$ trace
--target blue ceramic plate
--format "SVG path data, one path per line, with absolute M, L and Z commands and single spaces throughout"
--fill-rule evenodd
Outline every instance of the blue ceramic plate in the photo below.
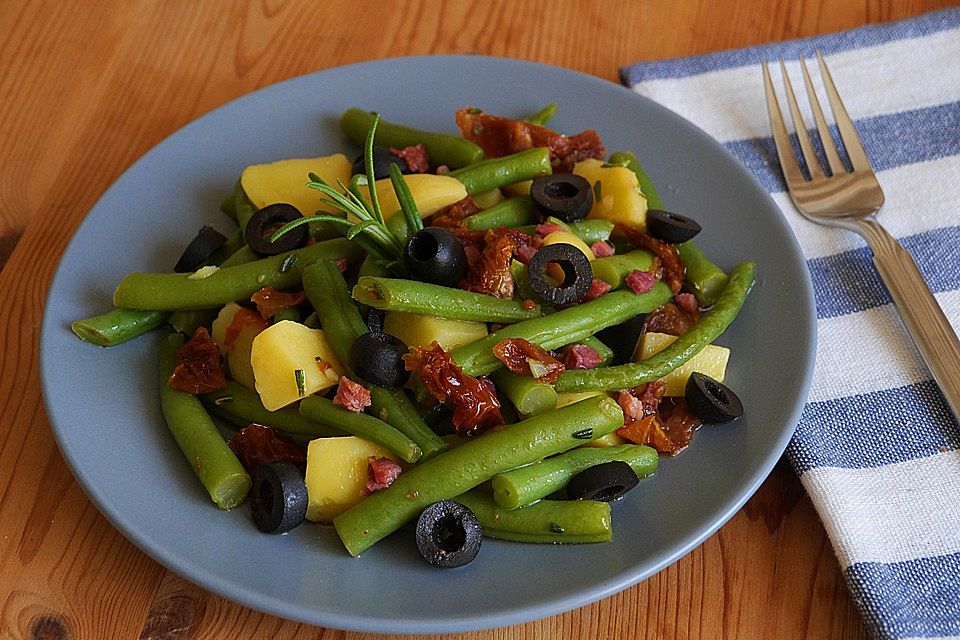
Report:
M 791 232 L 767 194 L 720 145 L 683 119 L 613 83 L 559 68 L 506 59 L 455 56 L 382 60 L 322 71 L 262 89 L 207 114 L 166 139 L 123 174 L 92 209 L 67 248 L 47 298 L 41 341 L 42 380 L 48 414 L 61 450 L 85 492 L 116 527 L 145 552 L 171 570 L 213 592 L 276 615 L 330 627 L 381 632 L 437 633 L 506 625 L 559 613 L 616 593 L 657 572 L 693 549 L 732 516 L 765 478 L 785 448 L 803 407 L 814 359 L 814 304 L 804 262 Z M 610 150 L 634 149 L 670 208 L 698 218 L 704 229 L 697 243 L 724 268 L 749 259 L 759 263 L 759 280 L 742 313 L 718 343 L 733 348 L 727 383 L 741 395 L 747 414 L 737 425 L 701 429 L 687 452 L 661 462 L 660 470 L 614 507 L 614 541 L 608 545 L 538 546 L 487 540 L 477 560 L 461 570 L 435 570 L 420 559 L 408 527 L 358 558 L 348 556 L 331 527 L 305 525 L 284 536 L 261 535 L 251 523 L 247 506 L 225 514 L 215 509 L 165 428 L 157 397 L 156 334 L 106 350 L 75 339 L 68 327 L 73 320 L 108 310 L 114 287 L 128 271 L 167 271 L 199 227 L 209 222 L 227 232 L 233 227 L 217 206 L 247 164 L 339 152 L 358 154 L 337 129 L 338 115 L 351 105 L 381 111 L 389 120 L 427 129 L 454 131 L 453 111 L 474 104 L 492 113 L 520 117 L 554 101 L 560 106 L 552 127 L 567 133 L 595 127 Z

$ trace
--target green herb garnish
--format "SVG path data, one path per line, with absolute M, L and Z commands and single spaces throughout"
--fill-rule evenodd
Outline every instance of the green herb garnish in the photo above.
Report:
M 289 271 L 297 262 L 299 259 L 299 254 L 293 253 L 286 257 L 282 263 L 280 267 L 280 272 L 285 273 Z
M 305 384 L 305 374 L 304 370 L 300 369 L 295 369 L 294 374 L 296 383 L 299 397 L 303 397 L 306 395 Z
M 593 435 L 593 428 L 587 428 L 572 433 L 571 436 L 576 439 L 587 440 L 592 439 Z
M 556 534 L 562 534 L 566 531 L 563 527 L 555 523 L 551 523 L 549 527 L 549 532 Z
M 597 180 L 593 186 L 594 196 L 594 200 L 598 203 L 601 199 L 602 188 L 601 185 L 601 181 Z

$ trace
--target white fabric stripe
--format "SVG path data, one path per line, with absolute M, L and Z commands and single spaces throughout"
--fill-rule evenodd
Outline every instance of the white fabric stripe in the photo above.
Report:
M 889 304 L 857 313 L 818 320 L 818 345 L 814 376 L 807 402 L 818 402 L 900 387 L 930 379 L 930 374 L 902 324 L 893 305 Z M 960 290 L 937 294 L 936 298 L 956 330 L 960 335 Z
M 853 119 L 949 103 L 960 99 L 960 83 L 945 81 L 945 76 L 960 74 L 960 40 L 955 29 L 915 39 L 897 40 L 871 48 L 854 50 L 828 55 L 827 60 L 832 76 L 840 88 L 845 106 Z M 637 92 L 656 101 L 696 124 L 721 142 L 770 135 L 760 65 L 750 65 L 685 78 L 653 80 L 633 85 Z M 799 61 L 786 61 L 789 74 L 809 128 L 814 124 L 805 95 Z M 819 85 L 815 59 L 808 56 L 808 64 L 827 117 L 831 119 L 825 94 Z M 779 77 L 779 69 L 774 69 L 773 78 L 785 110 L 785 97 Z
M 950 635 L 952 636 L 934 636 L 935 640 L 960 640 L 960 636 Z M 931 640 L 933 639 L 929 636 L 925 637 L 918 637 L 904 638 L 900 640 Z
M 879 173 L 878 178 L 884 191 L 886 201 L 878 219 L 890 233 L 898 238 L 946 226 L 960 224 L 960 172 L 957 168 L 958 157 L 950 157 L 897 167 Z M 806 258 L 823 257 L 865 246 L 864 241 L 854 233 L 839 229 L 826 227 L 807 221 L 795 209 L 786 192 L 771 195 L 784 214 L 800 244 Z M 944 132 L 944 135 L 958 135 L 957 132 Z
M 825 515 L 824 524 L 843 568 L 862 562 L 893 563 L 960 552 L 960 510 L 956 510 L 956 498 L 960 493 L 960 450 L 873 469 L 845 469 L 828 467 L 814 468 L 800 477 L 818 512 Z M 909 437 L 909 425 L 905 425 L 905 437 Z

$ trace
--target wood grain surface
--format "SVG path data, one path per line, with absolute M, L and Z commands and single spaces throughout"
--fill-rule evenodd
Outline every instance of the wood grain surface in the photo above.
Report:
M 374 2 L 327 0 L 323 2 L 158 0 L 154 2 L 5 0 L 0 5 L 0 255 L 2 358 L 0 362 L 0 638 L 69 639 L 143 638 L 148 639 L 304 638 L 381 640 L 390 636 L 349 633 L 297 624 L 251 610 L 204 591 L 166 571 L 123 538 L 82 494 L 53 442 L 39 392 L 37 341 L 45 294 L 63 248 L 89 208 L 126 167 L 171 132 L 217 106 L 257 88 L 307 72 L 361 60 L 411 54 L 478 53 L 543 61 L 616 81 L 618 66 L 634 61 L 693 54 L 821 33 L 904 17 L 951 4 L 929 0 L 792 1 L 680 0 L 657 2 L 428 1 Z M 508 628 L 435 637 L 508 640 L 557 638 L 633 640 L 639 638 L 862 638 L 866 635 L 818 519 L 792 472 L 782 462 L 744 509 L 710 539 L 676 564 L 621 594 L 563 615 Z

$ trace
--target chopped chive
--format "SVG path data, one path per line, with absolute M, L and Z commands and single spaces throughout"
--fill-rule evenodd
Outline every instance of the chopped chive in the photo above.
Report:
M 286 273 L 296 264 L 299 259 L 299 255 L 294 253 L 295 254 L 291 254 L 285 258 L 280 267 L 280 273 Z
M 549 532 L 556 534 L 562 534 L 566 531 L 563 527 L 555 523 L 551 523 L 549 527 Z
M 294 374 L 299 396 L 303 398 L 306 394 L 305 387 L 305 375 L 304 370 L 300 369 L 295 369 Z
M 594 196 L 595 201 L 600 201 L 601 199 L 602 190 L 601 185 L 601 181 L 597 180 L 593 186 Z
M 234 401 L 234 397 L 230 395 L 226 395 L 215 399 L 214 402 L 217 406 Z
M 473 108 L 469 109 L 468 113 L 474 115 L 480 114 L 482 113 L 482 109 L 476 108 Z
M 571 436 L 576 439 L 587 440 L 592 439 L 593 435 L 593 428 L 587 428 L 572 433 Z

